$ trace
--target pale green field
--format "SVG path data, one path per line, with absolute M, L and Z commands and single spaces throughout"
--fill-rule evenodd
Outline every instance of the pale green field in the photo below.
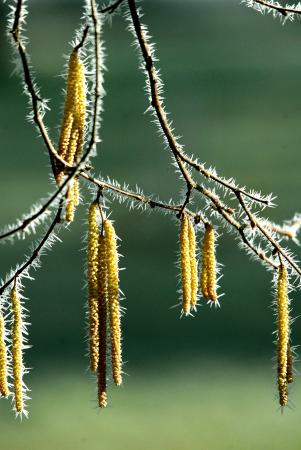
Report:
M 187 450 L 262 450 L 277 449 L 299 450 L 301 445 L 300 415 L 299 410 L 301 403 L 301 389 L 297 386 L 292 397 L 297 406 L 293 409 L 286 409 L 282 415 L 274 398 L 273 372 L 271 368 L 260 368 L 251 363 L 249 368 L 219 363 L 219 365 L 207 362 L 201 367 L 193 369 L 188 363 L 180 369 L 159 367 L 150 374 L 135 371 L 127 378 L 123 387 L 110 389 L 111 406 L 107 410 L 97 411 L 94 399 L 94 387 L 88 376 L 76 369 L 68 374 L 50 373 L 32 381 L 33 393 L 30 408 L 30 418 L 20 423 L 8 411 L 8 406 L 3 399 L 0 406 L 1 424 L 1 450 L 45 450 L 52 449 L 75 450 L 87 449 L 92 450 Z

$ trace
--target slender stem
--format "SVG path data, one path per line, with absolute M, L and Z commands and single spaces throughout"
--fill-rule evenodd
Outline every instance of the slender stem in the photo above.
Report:
M 124 0 L 118 0 L 108 6 L 100 10 L 100 13 L 107 13 L 112 14 L 121 4 Z
M 295 9 L 289 6 L 279 6 L 269 2 L 262 0 L 252 0 L 253 2 L 261 5 L 265 7 L 270 8 L 277 11 L 284 16 L 286 16 L 291 13 L 294 14 L 301 15 L 301 10 L 299 9 Z
M 45 235 L 40 242 L 26 262 L 17 270 L 15 272 L 11 278 L 3 284 L 0 288 L 0 296 L 8 286 L 19 276 L 32 264 L 34 260 L 38 258 L 42 249 L 47 242 L 55 227 L 61 221 L 62 203 L 59 207 L 54 219 L 50 226 Z

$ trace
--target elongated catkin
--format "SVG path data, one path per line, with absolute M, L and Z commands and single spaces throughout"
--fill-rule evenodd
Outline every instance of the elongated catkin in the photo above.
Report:
M 99 234 L 98 219 L 97 221 L 98 213 L 98 207 L 97 203 L 92 203 L 89 208 L 88 243 L 88 253 L 87 257 L 88 273 L 88 285 L 89 307 L 89 343 L 90 365 L 90 370 L 94 372 L 98 369 L 99 347 L 99 327 L 98 304 L 98 267 L 99 263 L 98 258 Z
M 189 240 L 189 220 L 184 212 L 181 217 L 180 224 L 180 256 L 181 268 L 182 290 L 182 309 L 184 314 L 187 315 L 190 313 L 191 305 L 192 294 L 191 273 L 190 243 Z
M 287 271 L 284 265 L 281 264 L 278 270 L 277 299 L 278 321 L 277 359 L 277 376 L 279 396 L 279 402 L 282 407 L 287 405 L 288 401 L 287 374 L 287 363 L 288 361 L 287 356 L 289 341 L 289 311 L 288 288 L 288 284 Z
M 86 109 L 85 79 L 84 66 L 79 56 L 79 52 L 76 48 L 70 55 L 68 70 L 67 86 L 64 112 L 60 136 L 58 153 L 67 163 L 72 165 L 78 161 L 81 153 L 84 140 L 85 119 Z M 75 208 L 78 204 L 78 178 L 70 182 L 67 194 L 66 217 L 67 222 L 72 222 L 74 219 Z M 65 173 L 64 165 L 58 161 L 56 165 L 56 173 L 55 175 L 57 184 L 60 184 Z
M 98 297 L 99 319 L 99 351 L 98 374 L 98 401 L 99 407 L 104 408 L 107 406 L 106 378 L 107 364 L 106 357 L 107 359 L 107 332 L 108 288 L 108 270 L 107 261 L 106 242 L 104 236 L 100 235 L 99 238 L 99 247 L 98 252 L 99 260 L 98 283 Z
M 122 382 L 122 360 L 121 337 L 121 320 L 119 290 L 119 276 L 118 261 L 117 240 L 115 230 L 111 221 L 107 219 L 105 220 L 103 225 L 106 245 L 106 253 L 108 276 L 108 300 L 110 320 L 111 350 L 112 365 L 113 379 L 116 385 L 120 385 Z
M 205 227 L 205 232 L 203 241 L 202 254 L 202 267 L 200 276 L 200 280 L 202 295 L 206 298 L 213 302 L 216 302 L 218 298 L 217 293 L 217 283 L 216 279 L 217 269 L 215 251 L 215 234 L 214 229 L 212 225 L 207 223 Z
M 188 226 L 189 248 L 190 261 L 191 277 L 191 308 L 195 308 L 197 303 L 198 285 L 198 272 L 196 254 L 196 241 L 195 230 L 192 222 L 188 218 Z
M 1 312 L 0 313 L 0 393 L 3 397 L 7 397 L 9 395 L 8 378 L 7 352 L 7 348 L 5 340 L 5 325 L 4 318 Z
M 84 66 L 79 56 L 79 51 L 76 49 L 71 52 L 68 68 L 67 87 L 66 92 L 64 112 L 60 136 L 58 153 L 67 163 L 72 164 L 76 161 L 80 154 L 83 145 L 85 121 L 86 107 L 85 80 Z M 60 183 L 64 174 L 64 168 L 60 162 L 57 163 L 58 169 L 56 175 L 57 182 Z
M 21 413 L 23 412 L 24 405 L 23 390 L 23 357 L 22 352 L 23 348 L 22 329 L 22 321 L 21 306 L 20 299 L 15 286 L 11 289 L 11 300 L 13 317 L 12 334 L 12 362 L 13 376 L 14 394 L 15 406 L 16 412 Z

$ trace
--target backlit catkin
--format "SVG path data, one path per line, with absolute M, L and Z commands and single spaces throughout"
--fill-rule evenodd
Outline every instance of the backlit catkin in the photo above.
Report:
M 9 391 L 7 377 L 8 379 L 7 364 L 7 349 L 5 341 L 5 324 L 3 316 L 1 312 L 0 313 L 0 392 L 1 396 L 6 397 L 9 395 Z
M 279 402 L 282 407 L 287 405 L 288 401 L 287 376 L 287 359 L 289 340 L 289 311 L 288 288 L 287 270 L 284 265 L 280 264 L 278 275 L 277 294 L 278 327 L 277 354 L 277 376 L 279 396 Z
M 182 214 L 180 222 L 180 256 L 181 268 L 182 290 L 182 309 L 184 314 L 187 315 L 190 313 L 192 294 L 191 271 L 190 245 L 189 236 L 189 220 L 186 214 Z
M 74 164 L 81 152 L 84 136 L 85 119 L 86 109 L 85 79 L 84 66 L 79 56 L 79 51 L 76 49 L 71 52 L 69 61 L 67 83 L 64 112 L 60 136 L 58 153 L 67 163 Z M 59 162 L 56 177 L 57 182 L 60 183 L 64 174 L 64 167 Z
M 218 298 L 217 293 L 217 288 L 216 275 L 217 271 L 215 251 L 215 234 L 214 229 L 212 225 L 207 223 L 205 227 L 205 232 L 203 241 L 202 254 L 202 267 L 200 276 L 200 280 L 202 295 L 206 298 L 213 302 L 216 302 Z
M 85 82 L 84 66 L 79 57 L 78 51 L 76 48 L 71 54 L 69 61 L 67 85 L 64 113 L 61 129 L 58 153 L 67 163 L 72 165 L 77 162 L 80 156 L 84 140 L 84 136 L 86 105 Z M 71 182 L 67 192 L 66 219 L 68 222 L 72 222 L 74 218 L 75 207 L 78 205 L 78 178 Z M 60 184 L 65 173 L 63 164 L 57 161 L 56 178 L 57 183 Z
M 196 255 L 196 241 L 195 230 L 192 222 L 188 219 L 188 226 L 189 248 L 190 259 L 191 279 L 191 308 L 195 308 L 197 303 L 198 283 L 198 273 Z
M 116 385 L 120 385 L 122 382 L 122 361 L 121 338 L 121 320 L 119 292 L 119 276 L 118 261 L 117 240 L 115 230 L 111 221 L 107 219 L 105 220 L 103 225 L 106 245 L 106 254 L 108 277 L 108 301 L 110 320 L 111 350 L 112 365 L 113 379 Z
M 89 343 L 90 365 L 91 371 L 95 372 L 98 367 L 99 347 L 98 349 L 99 341 L 99 335 L 98 337 L 99 329 L 98 304 L 98 250 L 99 230 L 97 216 L 98 218 L 98 207 L 97 203 L 91 203 L 89 210 L 89 217 L 88 221 L 89 225 L 88 234 L 88 253 L 87 257 L 88 273 L 89 318 Z
M 99 351 L 98 374 L 98 401 L 99 407 L 104 408 L 107 406 L 106 377 L 106 370 L 107 362 L 106 364 L 107 348 L 107 319 L 108 297 L 108 274 L 106 250 L 106 244 L 104 236 L 100 235 L 99 238 L 99 246 L 98 250 L 99 262 L 98 287 L 99 329 Z
M 22 321 L 21 306 L 20 299 L 15 286 L 11 289 L 11 299 L 13 320 L 12 329 L 12 360 L 13 378 L 14 392 L 15 406 L 16 412 L 20 413 L 23 412 L 24 405 L 23 392 L 23 362 L 22 349 L 23 345 L 22 332 Z

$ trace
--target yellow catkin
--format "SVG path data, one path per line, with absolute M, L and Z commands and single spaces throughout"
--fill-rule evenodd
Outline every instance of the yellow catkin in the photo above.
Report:
M 89 306 L 89 342 L 90 364 L 90 368 L 94 373 L 97 369 L 98 365 L 99 350 L 98 347 L 99 343 L 99 339 L 98 335 L 99 329 L 98 304 L 98 245 L 99 231 L 97 218 L 98 214 L 98 207 L 97 203 L 92 203 L 89 209 L 88 249 L 87 261 L 88 269 L 88 284 Z
M 78 177 L 76 177 L 70 182 L 69 187 L 66 196 L 67 197 L 66 208 L 66 221 L 70 223 L 73 222 L 75 213 L 75 207 L 79 205 L 79 182 Z
M 187 315 L 190 313 L 192 293 L 191 276 L 191 262 L 190 253 L 189 230 L 189 220 L 186 215 L 187 214 L 182 214 L 181 218 L 180 229 L 180 252 L 181 268 L 182 290 L 182 309 L 184 314 Z
M 217 286 L 216 277 L 217 269 L 216 265 L 215 248 L 215 234 L 213 226 L 210 224 L 206 224 L 206 226 L 203 243 L 202 254 L 202 267 L 200 279 L 201 285 L 202 295 L 207 298 L 213 302 L 216 302 L 218 298 L 217 293 Z
M 190 258 L 191 278 L 191 307 L 195 307 L 197 302 L 198 284 L 198 273 L 196 255 L 196 241 L 195 230 L 192 222 L 188 219 L 188 225 L 189 247 Z
M 66 221 L 70 223 L 73 222 L 74 218 L 75 208 L 74 186 L 74 182 L 72 181 L 69 185 L 67 193 L 66 212 Z
M 279 395 L 279 402 L 282 407 L 287 405 L 288 401 L 287 376 L 287 354 L 289 342 L 289 315 L 288 292 L 288 286 L 287 271 L 285 267 L 281 264 L 278 275 L 277 294 L 278 325 L 277 357 L 277 375 Z
M 11 300 L 13 317 L 12 334 L 12 358 L 13 380 L 14 390 L 15 408 L 18 413 L 22 412 L 24 407 L 23 392 L 23 382 L 22 378 L 23 372 L 23 363 L 22 348 L 23 344 L 22 339 L 22 327 L 21 306 L 20 299 L 17 292 L 15 285 L 11 291 Z
M 84 139 L 85 120 L 86 108 L 85 79 L 84 66 L 76 49 L 71 53 L 69 61 L 67 82 L 67 86 L 64 112 L 60 135 L 58 152 L 61 157 L 65 159 L 67 163 L 74 164 L 80 155 Z M 58 162 L 57 167 L 56 180 L 58 184 L 62 181 L 64 173 L 64 168 L 62 164 Z
M 122 382 L 122 361 L 121 338 L 121 321 L 119 291 L 119 276 L 118 261 L 117 240 L 115 230 L 111 221 L 106 219 L 104 222 L 104 228 L 106 247 L 106 253 L 108 276 L 108 300 L 110 320 L 111 350 L 112 365 L 113 379 L 116 385 L 120 385 Z
M 5 324 L 3 316 L 1 312 L 0 313 L 0 393 L 3 397 L 7 397 L 9 394 L 8 380 L 7 365 L 7 349 L 5 341 Z
M 293 381 L 293 359 L 292 350 L 290 344 L 288 344 L 287 355 L 287 376 L 286 374 L 287 383 L 292 383 Z
M 80 198 L 79 189 L 79 178 L 77 177 L 75 177 L 73 181 L 73 190 L 74 190 L 73 194 L 74 198 L 73 196 L 74 205 L 77 206 L 79 205 Z
M 104 236 L 100 235 L 99 238 L 99 247 L 98 251 L 99 257 L 98 289 L 99 324 L 99 352 L 98 375 L 98 401 L 99 407 L 104 408 L 107 406 L 106 377 L 106 370 L 107 364 L 106 360 L 107 352 L 107 314 L 108 292 L 108 273 L 106 251 L 106 244 Z

